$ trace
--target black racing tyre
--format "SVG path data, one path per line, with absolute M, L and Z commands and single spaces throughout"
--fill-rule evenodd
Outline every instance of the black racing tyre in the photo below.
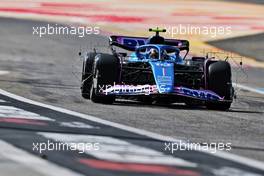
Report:
M 185 104 L 187 106 L 190 108 L 196 108 L 202 105 L 203 105 L 200 101 L 190 100 L 191 101 L 186 101 Z
M 230 109 L 231 105 L 231 103 L 229 102 L 225 102 L 221 103 L 207 103 L 206 107 L 208 108 L 206 109 L 212 110 L 216 110 L 225 111 Z
M 227 110 L 230 108 L 233 97 L 233 90 L 231 76 L 231 67 L 229 63 L 225 61 L 219 61 L 213 63 L 209 65 L 207 72 L 207 76 L 208 82 L 207 80 L 208 89 L 216 93 L 222 97 L 224 97 L 224 100 L 228 100 L 231 102 L 207 102 L 206 105 L 208 109 L 219 110 Z
M 83 62 L 82 72 L 82 76 L 81 81 L 82 81 L 81 86 L 81 93 L 83 98 L 89 99 L 90 97 L 90 91 L 92 83 L 93 75 L 92 77 L 93 71 L 93 64 L 95 59 L 96 53 L 92 52 L 93 53 L 87 53 L 87 54 L 84 59 Z
M 169 98 L 161 97 L 163 98 L 156 98 L 155 100 L 155 104 L 164 105 L 169 105 L 173 103 Z
M 118 79 L 119 73 L 119 62 L 118 58 L 112 55 L 108 54 L 102 54 L 104 53 L 96 55 L 94 64 L 93 77 L 92 85 L 90 91 L 90 100 L 96 103 L 112 104 L 115 100 L 115 96 L 113 95 L 107 95 L 102 92 L 104 88 L 108 87 L 113 85 Z
M 147 96 L 143 96 L 141 97 L 137 97 L 139 98 L 135 99 L 143 104 L 147 105 L 151 105 L 153 102 L 153 101 L 152 97 Z

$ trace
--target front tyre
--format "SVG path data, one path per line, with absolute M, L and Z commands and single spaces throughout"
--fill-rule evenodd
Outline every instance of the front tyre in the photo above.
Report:
M 232 101 L 234 92 L 233 91 L 231 76 L 231 67 L 229 63 L 225 61 L 219 61 L 213 63 L 209 65 L 207 73 L 207 77 L 208 81 L 207 80 L 208 85 L 208 89 L 214 92 L 220 96 L 223 97 L 227 101 L 221 102 L 207 102 L 205 106 L 209 109 L 218 110 L 228 110 L 231 106 Z
M 118 58 L 114 57 L 113 55 L 107 54 L 101 53 L 103 54 L 98 54 L 95 59 L 94 68 L 93 73 L 94 71 L 94 74 L 92 84 L 90 91 L 90 100 L 96 103 L 112 104 L 115 100 L 115 96 L 113 95 L 108 95 L 102 91 L 107 87 L 111 86 L 118 80 L 119 70 L 119 63 Z
M 92 83 L 93 73 L 93 66 L 96 54 L 96 53 L 92 52 L 94 53 L 87 53 L 83 61 L 82 75 L 81 80 L 82 81 L 81 86 L 81 94 L 83 98 L 88 99 L 90 98 L 90 91 Z
M 206 109 L 214 110 L 218 110 L 225 111 L 230 109 L 231 105 L 231 103 L 229 102 L 224 102 L 220 103 L 207 103 L 206 107 L 208 108 Z

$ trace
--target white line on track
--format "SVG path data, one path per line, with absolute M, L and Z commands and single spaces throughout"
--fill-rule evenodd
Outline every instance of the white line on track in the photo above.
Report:
M 38 173 L 43 176 L 56 176 L 60 175 L 65 176 L 82 176 L 82 175 L 72 171 L 71 170 L 57 165 L 49 162 L 25 151 L 15 147 L 12 145 L 2 140 L 0 140 L 0 148 L 1 148 L 0 152 L 0 156 L 1 156 L 8 159 L 37 172 Z M 24 173 L 19 173 L 22 174 Z
M 56 120 L 47 117 L 41 116 L 38 114 L 21 109 L 11 106 L 4 106 L 0 105 L 0 118 L 15 118 L 24 119 L 39 120 L 54 121 Z
M 121 124 L 101 119 L 93 116 L 80 113 L 62 108 L 49 105 L 35 101 L 22 97 L 0 89 L 0 94 L 4 95 L 17 100 L 27 103 L 39 106 L 46 108 L 52 109 L 52 110 L 64 113 L 75 116 L 92 121 L 110 126 L 117 128 L 134 133 L 141 135 L 142 135 L 155 139 L 165 141 L 178 142 L 179 144 L 180 140 L 167 136 L 165 136 L 151 132 L 145 130 L 139 129 Z M 220 151 L 213 153 L 212 152 L 203 150 L 199 152 L 202 152 L 216 156 L 220 158 L 226 159 L 232 161 L 264 171 L 264 163 L 256 160 L 244 157 L 229 153 Z
M 10 74 L 9 73 L 11 72 L 4 70 L 0 70 L 0 75 Z
M 7 101 L 0 99 L 0 103 L 5 103 Z
M 239 84 L 234 83 L 233 86 L 241 89 L 256 93 L 264 95 L 264 91 L 257 89 L 247 86 Z

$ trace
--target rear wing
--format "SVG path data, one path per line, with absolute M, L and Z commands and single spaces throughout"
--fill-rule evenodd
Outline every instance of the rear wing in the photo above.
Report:
M 145 45 L 148 39 L 148 38 L 143 37 L 139 37 L 121 36 L 110 36 L 109 38 L 109 42 L 111 46 L 116 46 L 125 49 L 125 50 L 134 51 L 136 50 L 137 46 L 144 45 Z M 177 47 L 180 50 L 185 50 L 189 51 L 189 42 L 188 40 L 170 39 L 165 39 L 164 45 L 168 45 Z

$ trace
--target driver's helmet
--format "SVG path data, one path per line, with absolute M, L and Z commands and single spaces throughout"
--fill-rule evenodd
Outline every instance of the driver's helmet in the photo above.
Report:
M 158 59 L 158 50 L 154 48 L 151 48 L 149 53 L 149 57 L 152 59 Z

